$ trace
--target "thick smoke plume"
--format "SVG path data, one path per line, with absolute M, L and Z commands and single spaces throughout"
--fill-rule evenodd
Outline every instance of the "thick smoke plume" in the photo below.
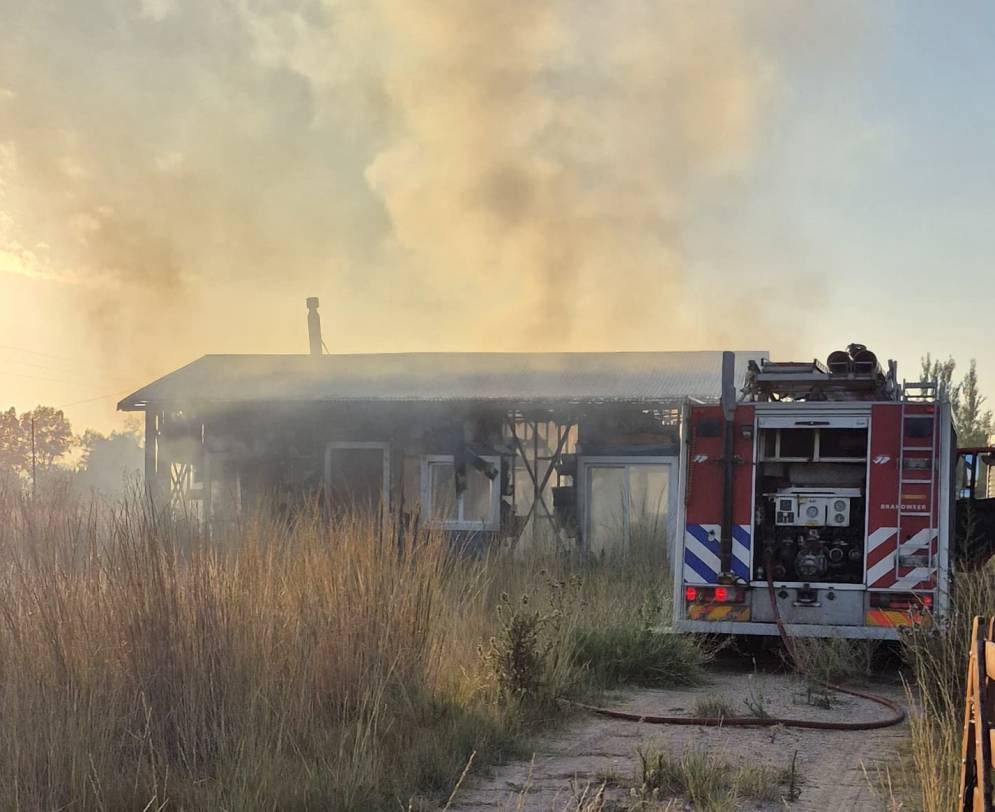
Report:
M 90 3 L 0 1 L 0 272 L 39 276 L 39 284 L 70 291 L 68 311 L 86 317 L 90 332 L 135 380 L 205 352 L 304 351 L 303 296 L 320 294 L 327 340 L 333 350 L 705 348 L 715 342 L 685 295 L 685 233 L 698 208 L 748 171 L 760 120 L 775 85 L 774 66 L 751 36 L 741 5 L 646 2 L 608 3 L 517 0 L 360 0 L 204 3 L 199 0 L 106 0 Z
M 680 285 L 682 221 L 689 215 L 690 197 L 697 185 L 738 172 L 747 163 L 764 85 L 764 62 L 748 46 L 737 14 L 710 5 L 639 2 L 617 4 L 535 3 L 530 0 L 449 1 L 421 5 L 395 0 L 381 5 L 391 56 L 385 72 L 385 91 L 400 122 L 400 134 L 371 164 L 366 176 L 385 202 L 399 247 L 435 287 L 458 282 L 480 297 L 469 302 L 493 331 L 516 325 L 522 338 L 569 343 L 580 320 L 600 340 L 609 335 L 629 340 L 651 320 L 673 318 Z

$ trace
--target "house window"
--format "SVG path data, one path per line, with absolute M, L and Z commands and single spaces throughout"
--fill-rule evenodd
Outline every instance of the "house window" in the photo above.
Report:
M 651 556 L 665 554 L 671 501 L 670 484 L 671 464 L 616 459 L 601 461 L 596 458 L 591 458 L 584 463 L 587 474 L 587 517 L 588 523 L 587 542 L 588 550 L 596 556 L 633 553 Z
M 471 464 L 466 464 L 466 488 L 459 494 L 456 490 L 456 470 L 453 456 L 430 456 L 423 459 L 422 477 L 423 489 L 423 510 L 434 525 L 449 530 L 494 530 L 499 526 L 499 477 L 492 480 Z M 499 457 L 482 457 L 499 471 L 501 462 Z

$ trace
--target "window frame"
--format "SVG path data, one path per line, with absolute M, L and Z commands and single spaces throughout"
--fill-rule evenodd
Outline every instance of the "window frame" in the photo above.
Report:
M 578 457 L 578 473 L 575 479 L 578 489 L 578 508 L 581 519 L 582 537 L 581 543 L 584 550 L 590 555 L 591 525 L 591 468 L 625 468 L 643 465 L 668 465 L 668 490 L 667 519 L 665 529 L 665 540 L 670 565 L 674 566 L 674 556 L 678 546 L 677 539 L 683 537 L 683 531 L 679 526 L 680 515 L 682 507 L 678 495 L 679 488 L 683 487 L 680 481 L 680 456 L 647 456 L 627 455 L 593 456 Z M 625 550 L 629 548 L 629 518 L 625 517 Z M 627 513 L 629 504 L 629 481 L 627 472 L 625 482 Z
M 480 456 L 481 459 L 495 466 L 499 473 L 495 479 L 490 480 L 490 503 L 488 517 L 484 520 L 463 520 L 464 501 L 465 493 L 453 493 L 456 499 L 457 517 L 449 519 L 434 519 L 432 509 L 432 491 L 431 466 L 436 465 L 455 465 L 455 455 L 434 454 L 423 456 L 421 462 L 421 497 L 422 515 L 426 517 L 428 526 L 445 530 L 460 531 L 494 531 L 500 528 L 500 474 L 502 461 L 500 456 Z M 468 468 L 473 467 L 468 462 Z

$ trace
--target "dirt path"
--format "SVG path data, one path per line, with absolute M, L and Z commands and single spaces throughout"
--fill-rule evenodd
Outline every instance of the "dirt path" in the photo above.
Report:
M 636 751 L 664 751 L 676 755 L 685 748 L 704 748 L 737 764 L 744 759 L 780 768 L 788 766 L 797 751 L 797 766 L 802 779 L 800 798 L 792 804 L 744 804 L 741 809 L 760 810 L 789 809 L 798 812 L 821 810 L 883 810 L 889 807 L 872 786 L 906 734 L 906 724 L 875 731 L 853 732 L 749 728 L 713 728 L 648 725 L 583 715 L 541 746 L 532 762 L 514 763 L 497 768 L 491 777 L 467 782 L 451 808 L 464 812 L 492 810 L 523 812 L 562 812 L 576 807 L 576 799 L 610 779 L 606 797 L 623 800 L 637 770 Z M 748 715 L 746 702 L 761 703 L 770 715 L 842 721 L 865 720 L 887 716 L 889 711 L 865 700 L 840 695 L 832 710 L 810 706 L 796 681 L 784 675 L 717 674 L 703 688 L 662 691 L 646 690 L 626 692 L 613 707 L 650 714 L 689 713 L 700 698 L 722 698 L 736 714 Z M 901 702 L 903 693 L 899 687 L 874 688 L 876 692 Z

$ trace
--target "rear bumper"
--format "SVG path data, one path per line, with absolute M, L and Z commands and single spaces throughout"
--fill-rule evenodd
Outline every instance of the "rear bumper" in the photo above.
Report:
M 819 624 L 785 624 L 786 633 L 792 637 L 831 637 L 853 639 L 897 640 L 899 636 L 899 629 L 891 627 L 825 625 Z M 780 634 L 776 623 L 770 622 L 702 621 L 688 620 L 675 620 L 673 626 L 674 630 L 678 632 L 739 635 L 776 636 Z

